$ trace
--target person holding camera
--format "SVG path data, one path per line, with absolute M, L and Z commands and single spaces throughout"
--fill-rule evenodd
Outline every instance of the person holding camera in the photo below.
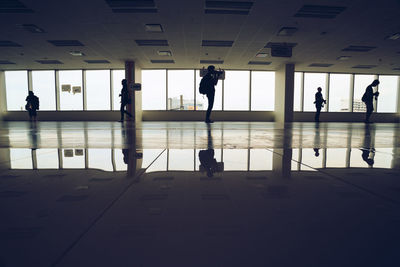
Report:
M 217 84 L 219 76 L 222 73 L 219 71 L 215 71 L 215 66 L 211 65 L 207 68 L 208 71 L 206 75 L 202 79 L 201 83 L 204 83 L 204 87 L 208 90 L 206 90 L 206 94 L 208 101 L 208 108 L 206 114 L 205 122 L 208 123 L 213 123 L 213 122 L 210 118 L 211 112 L 213 107 L 215 95 L 215 85 Z
M 37 110 L 39 110 L 39 98 L 35 95 L 34 95 L 33 91 L 29 91 L 27 96 L 26 99 L 27 104 L 25 105 L 25 109 L 28 111 L 31 123 L 32 122 L 36 122 L 37 118 Z
M 379 93 L 377 90 L 374 94 L 372 86 L 373 87 L 375 87 L 379 85 L 379 80 L 374 80 L 366 89 L 366 90 L 363 96 L 362 95 L 362 100 L 366 105 L 366 116 L 365 123 L 369 123 L 370 122 L 369 119 L 374 109 L 373 106 L 373 101 L 374 95 L 376 101 L 379 95 Z
M 320 87 L 317 88 L 318 92 L 315 95 L 315 99 L 314 103 L 316 106 L 315 122 L 319 122 L 319 118 L 321 109 L 322 108 L 324 103 L 326 104 L 326 101 L 323 97 L 322 92 L 321 94 L 322 88 Z
M 121 92 L 119 95 L 121 98 L 121 104 L 120 108 L 121 118 L 119 122 L 123 122 L 124 120 L 124 116 L 125 112 L 129 117 L 132 117 L 132 115 L 127 111 L 125 109 L 126 106 L 131 103 L 131 99 L 130 98 L 126 79 L 123 79 L 121 83 L 123 87 L 122 86 Z

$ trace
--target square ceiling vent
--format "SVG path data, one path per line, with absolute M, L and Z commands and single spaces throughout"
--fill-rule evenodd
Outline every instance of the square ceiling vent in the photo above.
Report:
M 221 14 L 242 15 L 248 15 L 253 5 L 253 2 L 247 1 L 206 1 L 205 4 L 205 14 Z
M 0 40 L 0 47 L 21 47 L 21 45 L 12 41 L 4 40 Z
M 340 6 L 332 6 L 310 5 L 305 5 L 293 16 L 296 17 L 310 18 L 329 19 L 333 19 L 335 18 L 346 9 L 346 7 Z
M 377 47 L 369 46 L 359 46 L 351 45 L 343 49 L 342 50 L 342 51 L 353 52 L 368 52 L 376 48 Z
M 255 61 L 250 61 L 249 60 L 248 65 L 270 65 L 272 62 Z
M 319 63 L 313 63 L 308 66 L 310 67 L 329 67 L 333 65 L 334 64 Z
M 173 64 L 175 63 L 174 60 L 151 60 L 151 63 L 160 64 Z
M 214 40 L 202 40 L 202 46 L 213 47 L 232 47 L 234 41 L 230 41 Z
M 117 13 L 157 13 L 157 9 L 155 4 L 153 0 L 106 0 L 107 5 L 112 8 L 112 12 Z
M 146 24 L 145 27 L 145 31 L 148 32 L 156 32 L 160 33 L 163 32 L 163 28 L 162 28 L 161 24 Z
M 58 64 L 64 64 L 60 61 L 56 60 L 37 60 L 35 61 L 41 64 L 48 64 L 52 65 L 55 64 L 53 65 Z
M 27 7 L 21 2 L 17 0 L 1 0 L 0 3 L 0 13 L 33 13 L 33 10 Z
M 109 64 L 111 63 L 107 60 L 85 60 L 83 61 L 89 64 Z
M 200 64 L 214 64 L 219 65 L 224 64 L 224 61 L 222 60 L 200 60 Z
M 80 41 L 76 40 L 49 40 L 47 41 L 55 46 L 61 47 L 74 46 L 84 46 Z
M 169 45 L 167 40 L 135 40 L 136 44 L 139 46 L 167 46 Z
M 352 68 L 359 69 L 369 69 L 377 67 L 377 65 L 355 65 L 357 66 L 353 66 Z
M 6 60 L 0 60 L 0 65 L 7 65 L 16 64 L 16 63 Z
M 285 37 L 293 36 L 298 30 L 298 28 L 294 27 L 282 27 L 277 34 L 277 36 L 287 36 Z

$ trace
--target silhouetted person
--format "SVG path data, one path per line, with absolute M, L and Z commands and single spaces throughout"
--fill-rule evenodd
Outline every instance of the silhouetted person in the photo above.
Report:
M 370 122 L 369 120 L 372 113 L 374 109 L 373 106 L 373 99 L 375 95 L 375 101 L 379 95 L 379 93 L 378 91 L 374 93 L 372 87 L 375 87 L 380 84 L 379 80 L 374 80 L 366 89 L 364 95 L 362 96 L 362 100 L 366 105 L 366 114 L 365 123 L 369 123 Z
M 202 78 L 201 85 L 202 86 L 203 82 L 206 89 L 206 95 L 208 99 L 208 108 L 206 114 L 205 122 L 208 123 L 213 123 L 213 122 L 210 118 L 211 112 L 213 107 L 215 94 L 215 85 L 216 85 L 218 81 L 219 73 L 215 71 L 215 67 L 213 65 L 209 65 L 207 69 L 208 71 L 206 75 Z
M 210 125 L 208 124 L 207 128 L 208 138 L 207 150 L 200 150 L 199 153 L 200 167 L 202 167 L 207 173 L 207 177 L 212 177 L 214 172 L 216 172 L 218 168 L 218 165 L 216 160 L 214 157 L 213 141 L 212 138 Z
M 39 99 L 38 97 L 34 95 L 33 91 L 29 91 L 29 93 L 26 99 L 27 104 L 25 105 L 25 109 L 28 111 L 30 119 L 30 121 L 36 122 L 37 118 L 37 110 L 39 110 Z
M 322 108 L 324 103 L 326 103 L 326 99 L 325 101 L 323 98 L 322 92 L 321 94 L 322 88 L 320 87 L 317 88 L 318 92 L 315 95 L 315 99 L 314 103 L 316 106 L 315 122 L 319 122 L 319 118 L 321 109 Z
M 122 85 L 121 93 L 119 95 L 121 98 L 121 104 L 120 109 L 121 117 L 120 122 L 123 122 L 124 120 L 124 116 L 125 112 L 129 117 L 133 117 L 132 116 L 129 112 L 125 110 L 126 105 L 130 104 L 131 102 L 130 95 L 129 97 L 129 92 L 126 79 L 123 79 L 121 83 Z

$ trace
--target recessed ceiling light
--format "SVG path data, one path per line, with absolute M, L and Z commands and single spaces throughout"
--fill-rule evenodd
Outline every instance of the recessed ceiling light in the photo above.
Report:
M 351 58 L 351 56 L 341 56 L 336 59 L 338 60 L 343 61 L 347 60 Z
M 171 51 L 157 51 L 158 55 L 163 56 L 172 56 L 172 55 Z
M 72 51 L 69 53 L 73 56 L 85 56 L 85 54 L 79 51 Z
M 268 56 L 268 53 L 262 52 L 259 53 L 258 54 L 257 52 L 256 57 L 260 58 L 264 58 Z
M 400 38 L 400 32 L 396 33 L 386 37 L 385 39 L 394 40 L 396 40 Z
M 159 24 L 146 24 L 145 27 L 145 31 L 148 32 L 163 32 L 163 29 L 161 25 Z

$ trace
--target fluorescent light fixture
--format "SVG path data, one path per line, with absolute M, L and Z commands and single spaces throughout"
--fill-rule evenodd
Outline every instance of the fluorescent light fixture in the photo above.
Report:
M 163 56 L 172 56 L 172 55 L 171 51 L 157 51 L 158 55 Z
M 337 58 L 337 60 L 344 61 L 348 60 L 352 57 L 350 56 L 341 56 Z
M 73 56 L 85 56 L 85 54 L 79 51 L 72 51 L 69 53 Z
M 386 37 L 386 39 L 392 40 L 396 40 L 400 38 L 400 32 L 396 33 Z
M 268 56 L 268 53 L 262 52 L 259 53 L 258 54 L 257 52 L 256 57 L 260 58 L 264 58 Z
M 159 24 L 146 24 L 145 27 L 145 31 L 148 32 L 163 32 L 163 29 L 161 25 Z

